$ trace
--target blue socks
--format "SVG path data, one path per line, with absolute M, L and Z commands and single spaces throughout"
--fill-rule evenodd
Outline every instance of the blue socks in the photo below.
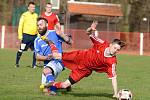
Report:
M 46 79 L 48 83 L 54 82 L 55 80 L 54 76 L 50 73 L 46 75 Z M 57 88 L 56 86 L 50 86 L 50 90 L 56 92 Z
M 55 80 L 54 76 L 50 73 L 46 75 L 46 81 L 49 83 L 56 81 Z

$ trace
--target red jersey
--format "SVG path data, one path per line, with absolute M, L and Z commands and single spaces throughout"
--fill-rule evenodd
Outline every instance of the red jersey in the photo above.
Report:
M 42 13 L 42 15 L 40 15 L 48 20 L 48 30 L 54 30 L 54 26 L 59 22 L 59 18 L 58 17 L 55 13 L 51 12 L 52 13 L 48 16 L 44 13 L 46 12 Z
M 109 45 L 110 44 L 106 41 L 102 41 L 102 40 L 95 37 L 96 36 L 92 36 L 90 37 L 93 43 L 94 44 L 92 48 L 87 50 L 81 50 L 65 53 L 63 55 L 63 62 L 66 67 L 72 70 L 75 70 L 77 66 L 78 69 L 87 70 L 87 69 L 90 70 L 87 74 L 89 74 L 90 75 L 92 71 L 100 72 L 104 72 L 107 73 L 108 77 L 111 78 L 116 76 L 115 68 L 116 60 L 116 56 L 106 57 L 105 58 L 104 53 L 106 49 Z

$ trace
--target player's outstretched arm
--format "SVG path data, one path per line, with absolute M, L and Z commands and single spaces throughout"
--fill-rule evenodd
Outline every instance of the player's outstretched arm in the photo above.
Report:
M 45 56 L 38 54 L 36 54 L 36 58 L 38 61 L 42 61 L 49 60 L 53 58 L 53 55 L 51 54 L 47 55 L 49 56 Z
M 96 26 L 98 25 L 98 21 L 93 21 L 93 22 L 89 28 L 88 27 L 86 31 L 87 33 L 89 35 L 93 34 L 96 30 Z
M 118 98 L 117 93 L 118 93 L 117 86 L 117 78 L 116 77 L 112 77 L 112 85 L 114 93 L 113 96 L 114 98 Z
M 90 27 L 86 30 L 88 36 L 89 34 L 90 38 L 94 44 L 103 44 L 104 42 L 105 41 L 101 39 L 96 36 L 95 35 L 96 28 L 98 24 L 98 21 L 93 21 L 93 22 Z
M 60 36 L 60 37 L 64 39 L 64 41 L 68 44 L 72 44 L 73 42 L 72 38 L 70 38 L 72 37 L 66 34 L 62 33 L 63 32 L 59 29 L 57 30 L 56 28 L 56 34 Z

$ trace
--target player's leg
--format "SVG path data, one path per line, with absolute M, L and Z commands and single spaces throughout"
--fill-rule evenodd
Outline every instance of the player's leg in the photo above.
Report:
M 44 74 L 46 78 L 46 82 L 47 84 L 51 83 L 55 81 L 55 78 L 53 73 L 53 69 L 48 66 L 46 66 L 43 71 Z
M 42 71 L 42 77 L 41 84 L 46 84 L 46 77 Z
M 47 65 L 47 67 L 43 69 L 45 70 L 43 72 L 46 77 L 46 84 L 44 84 L 44 87 L 50 87 L 49 90 L 52 91 L 56 92 L 56 88 L 57 90 L 56 86 L 53 86 L 52 83 L 54 83 L 56 78 L 57 78 L 58 74 L 63 70 L 63 68 L 62 64 L 58 61 L 50 61 Z
M 68 79 L 64 82 L 55 82 L 54 81 L 53 86 L 56 86 L 58 88 L 65 88 L 69 87 L 79 81 L 83 78 L 88 76 L 93 72 L 91 70 L 87 69 L 82 69 L 84 70 L 80 69 L 77 68 L 73 70 L 72 71 Z
M 64 52 L 62 55 L 62 61 L 65 67 L 71 70 L 74 70 L 77 66 L 77 65 L 76 61 L 75 61 L 78 54 L 78 51 L 73 51 L 71 52 Z
M 32 64 L 32 68 L 36 68 L 36 61 L 35 52 L 33 50 L 33 59 Z
M 36 61 L 34 49 L 34 41 L 37 36 L 38 35 L 33 35 L 29 36 L 30 38 L 29 37 L 30 40 L 29 44 L 28 45 L 33 52 L 33 57 L 32 64 L 32 68 L 36 68 Z
M 16 62 L 15 66 L 18 67 L 19 67 L 19 62 L 23 52 L 25 50 L 26 46 L 26 44 L 22 41 L 21 45 L 20 43 L 20 48 L 17 52 L 16 57 Z
M 19 62 L 23 52 L 25 50 L 26 44 L 26 40 L 27 38 L 24 34 L 23 32 L 22 37 L 22 41 L 21 41 L 19 50 L 17 52 L 16 56 L 16 60 L 15 67 L 19 67 Z
M 66 61 L 74 61 L 79 52 L 79 49 L 78 51 L 66 52 L 63 53 L 62 59 Z

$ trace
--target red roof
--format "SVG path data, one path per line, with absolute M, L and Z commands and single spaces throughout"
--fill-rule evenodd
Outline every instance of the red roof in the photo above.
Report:
M 68 1 L 68 10 L 70 13 L 77 14 L 84 14 L 93 15 L 108 16 L 123 16 L 123 13 L 122 13 L 120 4 L 114 4 L 106 3 L 102 3 L 86 2 L 81 2 L 73 1 L 75 2 Z

